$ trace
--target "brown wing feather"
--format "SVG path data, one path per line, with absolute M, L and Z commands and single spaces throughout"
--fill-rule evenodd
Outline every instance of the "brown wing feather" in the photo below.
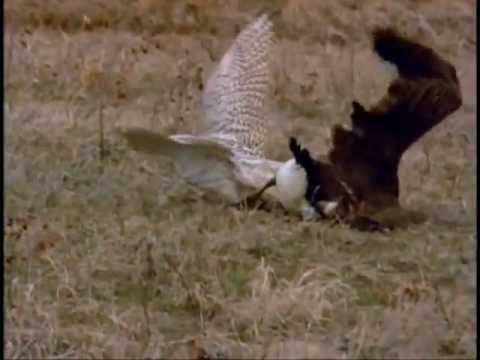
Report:
M 380 207 L 393 204 L 398 205 L 399 188 L 398 169 L 402 155 L 409 147 L 435 126 L 460 107 L 462 103 L 460 88 L 455 68 L 431 49 L 402 37 L 390 29 L 380 29 L 373 32 L 374 49 L 383 59 L 396 65 L 400 76 L 390 84 L 387 94 L 374 106 L 369 111 L 356 101 L 353 102 L 353 111 L 351 115 L 352 130 L 347 130 L 339 126 L 333 128 L 333 147 L 329 153 L 329 159 L 353 189 L 358 197 L 374 207 Z

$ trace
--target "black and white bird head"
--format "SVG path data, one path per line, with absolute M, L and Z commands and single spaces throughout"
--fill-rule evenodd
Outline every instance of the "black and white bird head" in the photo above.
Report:
M 316 160 L 312 158 L 308 149 L 302 147 L 295 137 L 291 137 L 289 141 L 289 147 L 293 157 L 282 165 L 276 173 L 275 182 L 281 203 L 288 210 L 302 214 L 303 218 L 310 219 L 318 217 L 330 217 L 334 215 L 342 199 L 345 198 L 346 192 L 335 173 L 334 169 L 329 164 Z

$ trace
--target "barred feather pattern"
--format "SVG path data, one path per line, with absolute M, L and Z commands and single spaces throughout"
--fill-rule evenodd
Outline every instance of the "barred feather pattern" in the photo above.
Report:
M 138 151 L 158 155 L 173 161 L 178 175 L 190 184 L 213 191 L 231 202 L 237 202 L 253 189 L 261 189 L 274 175 L 282 163 L 265 158 L 264 145 L 270 111 L 271 86 L 269 62 L 274 40 L 273 25 L 267 14 L 257 18 L 237 36 L 207 80 L 202 99 L 202 116 L 198 119 L 199 133 L 195 135 L 189 134 L 164 135 L 147 130 L 130 127 L 121 131 L 131 147 Z M 276 190 L 272 188 L 265 192 L 269 195 L 277 197 Z
M 267 15 L 263 15 L 248 26 L 239 34 L 209 78 L 206 85 L 202 101 L 204 118 L 202 119 L 203 133 L 222 139 L 236 153 L 263 157 L 268 115 L 270 105 L 269 101 L 271 93 L 269 61 L 274 36 L 272 23 Z

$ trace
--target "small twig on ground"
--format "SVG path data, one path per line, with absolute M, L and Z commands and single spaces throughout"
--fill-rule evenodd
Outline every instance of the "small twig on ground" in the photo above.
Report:
M 195 293 L 195 291 L 191 289 L 191 286 L 189 287 L 188 283 L 181 271 L 178 268 L 177 264 L 170 257 L 165 254 L 163 256 L 166 263 L 170 270 L 171 269 L 177 275 L 180 281 L 181 286 L 183 287 L 187 295 L 187 302 L 200 309 L 202 309 L 202 305 L 198 297 Z
M 142 304 L 146 325 L 147 345 L 151 336 L 150 322 L 150 318 L 148 308 L 151 292 L 150 293 L 151 287 L 151 280 L 155 277 L 156 273 L 153 258 L 152 253 L 154 242 L 153 236 L 149 236 L 145 238 L 146 248 L 146 266 L 145 270 L 142 274 L 143 298 Z
M 160 102 L 156 101 L 153 106 L 152 113 L 152 115 L 150 119 L 150 130 L 154 131 L 156 126 L 155 127 L 155 122 L 157 117 L 158 111 L 159 103 Z
M 451 322 L 446 309 L 445 304 L 442 297 L 439 289 L 437 284 L 433 284 L 433 288 L 435 292 L 436 298 L 437 303 L 444 319 L 449 329 L 450 327 L 451 329 Z
M 105 150 L 104 133 L 103 112 L 103 108 L 104 106 L 103 101 L 100 101 L 99 108 L 99 157 L 102 164 L 103 164 L 105 157 L 106 153 Z M 100 168 L 103 170 L 103 167 Z
M 26 355 L 27 352 L 32 346 L 34 344 L 38 341 L 37 340 L 36 338 L 33 338 L 31 339 L 18 349 L 12 358 L 21 358 Z
M 177 274 L 180 280 L 180 283 L 184 289 L 189 294 L 190 294 L 190 290 L 186 281 L 186 280 L 183 275 L 178 269 L 178 267 L 173 261 L 170 257 L 165 254 L 163 255 L 166 265 L 176 274 Z

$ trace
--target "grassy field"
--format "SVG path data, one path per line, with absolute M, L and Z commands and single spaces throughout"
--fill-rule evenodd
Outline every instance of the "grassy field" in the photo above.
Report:
M 106 1 L 6 0 L 5 5 L 5 194 L 5 357 L 10 358 L 308 358 L 476 358 L 476 199 L 476 75 L 475 1 L 428 0 L 422 1 L 339 0 L 227 1 Z M 349 122 L 350 102 L 354 97 L 368 106 L 380 99 L 396 71 L 382 62 L 371 51 L 368 35 L 374 25 L 391 25 L 431 45 L 456 66 L 463 91 L 462 107 L 406 153 L 401 166 L 401 204 L 426 216 L 423 222 L 396 230 L 391 235 L 363 233 L 324 223 L 308 223 L 274 214 L 233 210 L 206 199 L 171 176 L 170 164 L 130 151 L 115 131 L 128 123 L 166 132 L 195 131 L 201 90 L 208 73 L 236 35 L 262 9 L 282 8 L 276 22 L 277 41 L 274 55 L 275 95 L 268 149 L 271 158 L 288 159 L 287 136 L 294 135 L 318 154 L 326 153 L 332 124 Z

